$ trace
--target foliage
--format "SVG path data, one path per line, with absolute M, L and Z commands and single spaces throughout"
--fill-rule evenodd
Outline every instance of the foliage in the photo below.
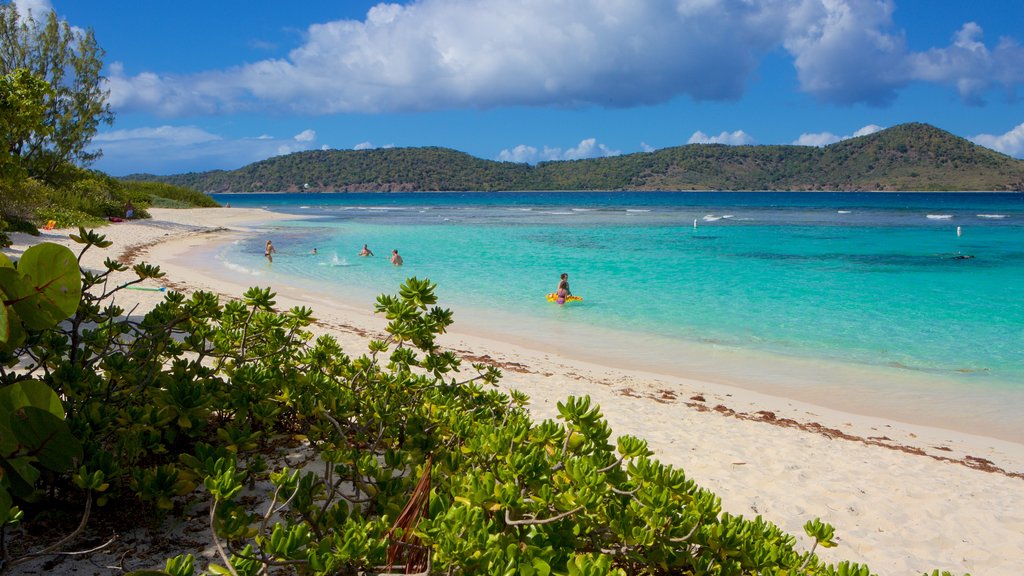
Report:
M 820 148 L 804 146 L 735 146 L 695 144 L 621 156 L 580 160 L 543 162 L 535 166 L 478 159 L 460 152 L 439 148 L 307 151 L 271 158 L 235 170 L 185 174 L 170 176 L 134 175 L 130 179 L 166 182 L 210 192 L 350 191 L 647 190 L 1024 190 L 1024 162 L 979 146 L 929 125 L 910 123 Z
M 82 458 L 82 447 L 64 420 L 65 413 L 58 395 L 39 379 L 23 378 L 0 387 L 0 526 L 20 521 L 22 515 L 12 498 L 30 501 L 37 498 L 35 485 L 43 470 L 60 473 L 69 471 L 73 463 Z M 77 261 L 70 249 L 54 244 L 41 244 L 27 248 L 16 266 L 5 256 L 0 253 L 0 354 L 5 356 L 25 343 L 32 332 L 52 329 L 77 309 L 81 292 Z
M 35 77 L 48 83 L 53 92 L 46 100 L 42 123 L 48 129 L 19 134 L 10 149 L 11 153 L 19 158 L 30 176 L 52 184 L 59 184 L 72 165 L 87 165 L 99 157 L 101 152 L 87 149 L 92 137 L 102 123 L 110 124 L 113 120 L 101 74 L 103 51 L 97 44 L 92 31 L 72 29 L 68 23 L 59 21 L 53 11 L 49 11 L 44 21 L 38 21 L 32 16 L 22 19 L 13 3 L 0 5 L 0 74 L 7 75 L 26 69 Z
M 73 254 L 45 245 L 0 268 L 8 333 L 0 350 L 0 428 L 2 464 L 29 480 L 1 504 L 10 523 L 21 500 L 43 497 L 71 499 L 85 492 L 85 519 L 91 504 L 115 506 L 133 498 L 166 513 L 202 498 L 209 503 L 210 536 L 218 557 L 200 569 L 212 574 L 420 572 L 462 574 L 798 574 L 838 576 L 871 574 L 857 564 L 824 565 L 812 552 L 799 552 L 796 539 L 765 520 L 722 513 L 720 500 L 677 469 L 655 460 L 643 439 L 627 436 L 614 438 L 599 408 L 584 396 L 558 403 L 558 419 L 533 422 L 522 393 L 503 394 L 491 387 L 501 375 L 497 369 L 476 363 L 464 373 L 461 359 L 438 346 L 435 338 L 452 324 L 451 312 L 437 305 L 436 287 L 427 279 L 408 278 L 396 295 L 380 295 L 374 309 L 388 320 L 385 337 L 370 342 L 366 354 L 350 357 L 330 334 L 311 338 L 312 311 L 301 307 L 278 313 L 271 289 L 251 287 L 240 299 L 223 302 L 215 295 L 200 291 L 189 297 L 173 291 L 141 318 L 125 314 L 110 298 L 128 285 L 163 276 L 159 269 L 140 263 L 126 286 L 112 286 L 112 275 L 127 267 L 107 259 L 103 272 L 82 271 L 80 294 L 73 291 Z M 268 448 L 284 444 L 309 457 L 310 465 L 293 468 L 267 462 Z M 185 554 L 168 560 L 163 570 L 136 573 L 187 576 L 196 573 L 195 557 Z M 804 529 L 816 548 L 835 545 L 832 527 L 813 519 Z M 43 435 L 28 432 L 42 426 L 67 428 L 54 442 L 54 454 L 35 449 Z M 101 235 L 83 230 L 73 238 L 88 251 L 110 245 Z M 39 420 L 22 434 L 3 424 L 22 411 Z M 32 468 L 46 467 L 48 475 L 32 474 L 20 458 L 33 449 Z M 266 502 L 254 509 L 251 496 L 268 485 Z
M 218 203 L 207 195 L 188 188 L 160 182 L 147 182 L 127 180 L 120 180 L 120 189 L 136 203 L 148 202 L 155 206 L 160 205 L 164 206 L 171 205 L 175 207 L 219 207 Z

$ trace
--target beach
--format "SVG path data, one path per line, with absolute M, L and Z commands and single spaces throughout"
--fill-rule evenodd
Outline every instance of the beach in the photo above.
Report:
M 538 420 L 557 416 L 556 404 L 570 395 L 590 395 L 605 414 L 615 434 L 643 437 L 661 461 L 684 469 L 689 477 L 721 497 L 723 510 L 750 517 L 760 515 L 793 534 L 806 549 L 811 545 L 801 526 L 817 516 L 835 526 L 839 547 L 816 551 L 828 561 L 849 560 L 868 564 L 878 575 L 917 574 L 934 569 L 978 575 L 1017 573 L 1024 554 L 1024 511 L 1014 504 L 1024 499 L 1024 445 L 960 430 L 940 429 L 830 409 L 805 401 L 757 392 L 707 374 L 666 374 L 602 365 L 598 359 L 576 357 L 501 339 L 500 330 L 476 331 L 461 329 L 458 315 L 452 328 L 439 342 L 468 360 L 496 365 L 505 373 L 500 386 L 525 392 L 531 399 L 530 409 Z M 205 289 L 231 299 L 265 278 L 207 274 L 195 262 L 196 254 L 214 244 L 252 237 L 284 215 L 257 209 L 150 209 L 153 219 L 115 223 L 98 231 L 114 243 L 107 250 L 89 250 L 82 265 L 97 269 L 108 256 L 129 264 L 144 262 L 161 266 L 167 277 L 144 285 L 188 292 Z M 363 353 L 370 338 L 383 332 L 385 320 L 334 295 L 273 283 L 279 310 L 302 304 L 313 309 L 320 330 L 331 332 L 351 355 Z M 160 301 L 163 292 L 125 289 L 117 295 L 117 304 L 137 315 Z M 3 252 L 15 260 L 28 244 L 47 240 L 73 246 L 66 230 L 54 230 L 35 237 L 14 233 L 15 246 Z M 398 286 L 381 286 L 379 292 L 395 292 Z M 114 281 L 131 280 L 130 271 Z

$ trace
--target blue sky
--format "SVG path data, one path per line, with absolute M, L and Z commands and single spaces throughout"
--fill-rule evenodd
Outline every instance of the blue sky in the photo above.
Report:
M 905 122 L 925 122 L 1019 158 L 1024 158 L 1024 3 L 1017 0 L 501 0 L 414 0 L 387 4 L 358 0 L 284 2 L 267 0 L 19 0 L 19 10 L 54 11 L 73 26 L 93 29 L 103 49 L 115 125 L 102 128 L 94 142 L 105 154 L 94 166 L 117 176 L 141 171 L 160 174 L 236 168 L 271 156 L 309 149 L 349 149 L 398 146 L 444 146 L 487 159 L 533 162 L 624 154 L 697 142 L 821 145 Z

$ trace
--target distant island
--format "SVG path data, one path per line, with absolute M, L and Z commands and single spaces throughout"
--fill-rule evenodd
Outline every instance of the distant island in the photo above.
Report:
M 306 151 L 266 159 L 235 170 L 220 170 L 164 176 L 132 174 L 124 180 L 165 182 L 209 193 L 257 192 L 450 191 L 594 190 L 859 191 L 1024 191 L 1024 162 L 981 146 L 925 123 L 909 123 L 822 147 L 787 145 L 732 146 L 716 144 L 695 144 L 605 158 L 544 162 L 534 165 L 486 160 L 442 147 Z

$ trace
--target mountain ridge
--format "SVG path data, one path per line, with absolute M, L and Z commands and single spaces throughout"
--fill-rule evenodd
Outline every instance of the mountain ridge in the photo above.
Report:
M 1024 162 L 983 147 L 928 124 L 908 123 L 822 147 L 791 145 L 751 145 L 693 144 L 603 158 L 541 162 L 535 165 L 481 159 L 460 151 L 439 147 L 391 148 L 364 150 L 313 150 L 269 158 L 232 170 L 218 170 L 163 176 L 132 174 L 124 180 L 160 181 L 208 192 L 339 192 L 368 191 L 633 190 L 898 191 L 1024 191 Z

